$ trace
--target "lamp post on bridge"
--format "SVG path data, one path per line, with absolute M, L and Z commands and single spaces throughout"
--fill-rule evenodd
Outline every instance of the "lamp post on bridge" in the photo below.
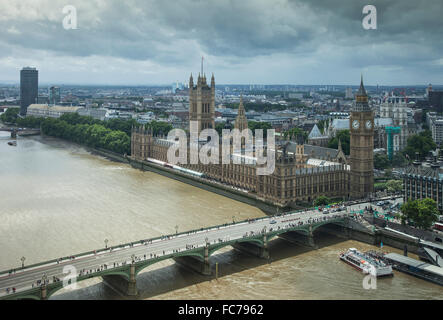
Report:
M 235 216 L 232 216 L 233 223 L 235 223 Z
M 178 233 L 178 225 L 175 226 L 176 232 L 176 236 Z
M 24 268 L 24 262 L 26 258 L 23 256 L 24 257 L 20 257 L 22 258 L 20 259 L 22 263 L 22 268 Z
M 105 249 L 107 249 L 107 245 L 109 240 L 107 239 L 104 240 L 105 244 Z
M 131 255 L 132 261 L 133 265 L 135 262 L 135 254 L 133 254 Z

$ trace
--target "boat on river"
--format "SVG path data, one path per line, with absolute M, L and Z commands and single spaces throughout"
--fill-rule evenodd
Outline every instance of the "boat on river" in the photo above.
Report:
M 365 274 L 369 274 L 376 277 L 389 276 L 393 276 L 392 266 L 388 264 L 381 260 L 361 252 L 354 248 L 350 248 L 345 252 L 340 254 L 340 259 L 348 264 L 361 271 Z

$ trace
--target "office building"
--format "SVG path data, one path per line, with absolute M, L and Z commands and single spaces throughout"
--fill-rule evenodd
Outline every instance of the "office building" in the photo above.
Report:
M 29 105 L 37 103 L 38 93 L 38 69 L 29 67 L 24 67 L 20 73 L 20 115 L 25 116 L 27 112 L 27 109 Z

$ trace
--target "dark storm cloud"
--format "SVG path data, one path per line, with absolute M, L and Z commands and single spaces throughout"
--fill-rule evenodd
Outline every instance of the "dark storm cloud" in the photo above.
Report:
M 149 61 L 165 65 L 183 65 L 203 54 L 211 56 L 227 68 L 247 64 L 256 59 L 267 61 L 262 57 L 286 56 L 284 63 L 297 65 L 297 61 L 308 60 L 322 66 L 334 66 L 337 71 L 341 68 L 366 68 L 371 67 L 407 69 L 412 73 L 419 69 L 429 72 L 441 72 L 443 68 L 443 0 L 423 0 L 371 1 L 377 8 L 378 30 L 366 30 L 362 29 L 362 8 L 370 1 L 364 0 L 277 0 L 209 1 L 187 0 L 176 1 L 100 0 L 83 1 L 77 0 L 55 2 L 46 0 L 33 1 L 23 0 L 19 5 L 13 1 L 0 4 L 0 27 L 3 32 L 0 38 L 0 58 L 35 50 L 52 55 L 83 58 L 94 56 L 108 57 L 136 61 Z M 72 3 L 77 9 L 79 30 L 64 30 L 62 26 L 62 7 Z

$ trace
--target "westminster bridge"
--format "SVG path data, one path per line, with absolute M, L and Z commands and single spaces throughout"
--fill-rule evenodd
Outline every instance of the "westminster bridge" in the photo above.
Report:
M 0 127 L 0 131 L 9 132 L 11 133 L 11 138 L 16 138 L 17 135 L 27 136 L 30 135 L 39 135 L 40 133 L 40 129 L 21 128 L 13 127 Z
M 173 259 L 178 263 L 205 275 L 212 275 L 210 256 L 223 247 L 231 246 L 238 250 L 269 260 L 268 242 L 273 238 L 280 237 L 294 243 L 315 247 L 314 238 L 314 231 L 323 226 L 333 226 L 338 232 L 346 235 L 354 220 L 346 210 L 331 212 L 325 214 L 315 209 L 292 212 L 276 216 L 253 219 L 221 225 L 113 246 L 40 263 L 0 272 L 0 299 L 47 299 L 57 291 L 76 282 L 96 277 L 101 277 L 105 283 L 121 293 L 132 296 L 137 294 L 136 275 L 144 269 L 158 262 L 168 259 Z

